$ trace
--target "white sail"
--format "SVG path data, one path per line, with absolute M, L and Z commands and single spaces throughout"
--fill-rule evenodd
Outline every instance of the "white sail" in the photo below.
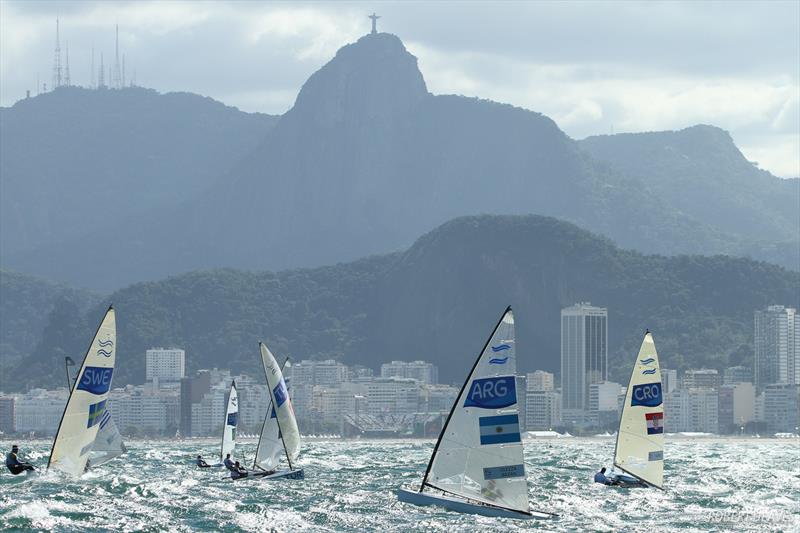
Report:
M 76 476 L 83 473 L 98 432 L 99 426 L 104 416 L 114 368 L 116 348 L 116 337 L 115 314 L 113 308 L 109 307 L 95 335 L 78 372 L 78 378 L 73 385 L 51 451 L 48 467 Z
M 301 439 L 294 412 L 289 398 L 288 391 L 282 372 L 276 360 L 265 344 L 260 343 L 260 351 L 272 403 L 275 409 L 276 419 L 280 437 L 290 468 L 294 468 L 292 464 L 299 453 Z
M 94 467 L 101 465 L 127 452 L 125 444 L 116 424 L 112 418 L 110 408 L 107 407 L 100 422 L 98 432 L 94 442 L 88 463 L 89 466 Z M 74 362 L 70 357 L 66 357 L 66 365 L 69 390 L 71 389 L 74 382 L 77 379 L 77 375 L 69 370 L 74 366 Z
M 463 387 L 440 435 L 420 490 L 427 488 L 438 489 L 454 495 L 507 510 L 530 514 L 526 476 L 520 430 L 516 386 L 516 361 L 513 312 L 508 307 L 478 358 Z
M 224 422 L 220 458 L 221 462 L 225 460 L 227 454 L 231 454 L 232 461 L 234 457 L 234 451 L 236 443 L 236 431 L 238 423 L 238 392 L 234 381 L 233 380 L 228 398 Z
M 276 412 L 270 400 L 260 435 L 254 460 L 254 468 L 258 467 L 264 470 L 270 471 L 276 468 L 284 454 L 284 449 L 280 431 L 278 425 Z M 284 365 L 285 369 L 289 365 L 288 358 Z M 287 382 L 287 391 L 290 385 Z
M 663 480 L 664 419 L 662 385 L 658 356 L 652 335 L 647 332 L 640 348 L 628 386 L 622 412 L 615 450 L 614 466 L 658 488 L 662 488 Z

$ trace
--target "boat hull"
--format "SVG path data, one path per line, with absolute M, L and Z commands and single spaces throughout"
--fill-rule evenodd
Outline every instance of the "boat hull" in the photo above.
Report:
M 528 514 L 486 505 L 470 503 L 470 502 L 446 495 L 441 495 L 424 492 L 419 492 L 410 488 L 401 487 L 397 491 L 398 500 L 405 503 L 409 503 L 422 506 L 433 505 L 439 506 L 452 511 L 470 514 L 476 514 L 491 517 L 498 517 L 518 519 L 551 519 L 557 516 L 552 514 L 536 512 L 532 512 Z

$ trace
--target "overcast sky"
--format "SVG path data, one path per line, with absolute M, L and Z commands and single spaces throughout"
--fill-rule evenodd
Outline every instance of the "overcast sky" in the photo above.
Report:
M 456 93 L 509 103 L 544 113 L 575 139 L 595 134 L 677 129 L 703 122 L 727 129 L 746 156 L 779 176 L 800 176 L 800 1 L 778 2 L 508 2 L 424 2 L 269 3 L 250 1 L 226 2 L 133 2 L 5 1 L 0 2 L 0 106 L 10 106 L 30 89 L 35 94 L 38 81 L 51 85 L 56 16 L 60 17 L 62 51 L 68 42 L 72 84 L 89 85 L 92 46 L 98 66 L 102 52 L 107 67 L 113 60 L 115 23 L 120 24 L 120 46 L 125 55 L 128 79 L 135 73 L 137 84 L 163 91 L 188 91 L 206 95 L 243 110 L 280 114 L 290 108 L 303 82 L 341 47 L 369 31 L 368 13 L 379 13 L 379 31 L 395 33 L 416 57 L 431 93 Z

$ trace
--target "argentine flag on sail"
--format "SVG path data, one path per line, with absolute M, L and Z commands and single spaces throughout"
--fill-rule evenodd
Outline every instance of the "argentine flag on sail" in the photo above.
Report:
M 480 444 L 484 445 L 521 442 L 518 414 L 507 415 L 484 417 L 479 417 L 480 433 Z

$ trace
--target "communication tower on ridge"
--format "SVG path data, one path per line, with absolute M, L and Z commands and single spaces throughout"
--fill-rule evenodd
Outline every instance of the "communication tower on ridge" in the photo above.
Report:
M 111 86 L 116 89 L 122 89 L 122 80 L 120 63 L 119 50 L 119 37 L 118 24 L 115 27 L 115 61 L 113 71 L 111 77 Z
M 67 41 L 66 45 L 65 66 L 65 70 L 64 85 L 68 87 L 71 86 L 71 82 L 69 62 L 69 45 Z
M 52 89 L 54 89 L 61 86 L 62 82 L 61 52 L 60 45 L 59 20 L 57 17 L 56 22 L 56 42 L 54 58 L 53 73 L 53 78 Z

